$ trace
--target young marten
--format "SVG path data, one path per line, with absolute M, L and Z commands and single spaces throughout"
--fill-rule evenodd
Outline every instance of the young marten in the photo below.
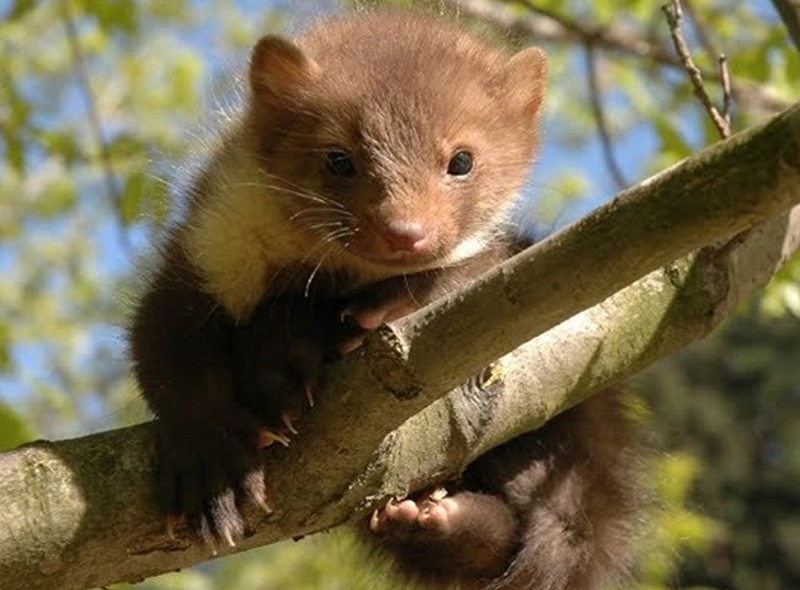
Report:
M 545 92 L 545 56 L 533 47 L 513 54 L 493 48 L 453 24 L 436 18 L 406 13 L 379 12 L 328 19 L 294 41 L 270 35 L 259 40 L 250 54 L 248 103 L 192 186 L 187 214 L 170 232 L 159 268 L 137 306 L 129 337 L 139 386 L 156 416 L 159 448 L 158 495 L 163 511 L 172 518 L 185 515 L 191 528 L 209 543 L 232 542 L 244 532 L 238 506 L 247 501 L 266 507 L 264 475 L 257 450 L 273 442 L 286 443 L 295 432 L 296 419 L 313 401 L 314 382 L 323 361 L 356 347 L 365 332 L 421 306 L 509 256 L 509 213 L 538 149 L 538 123 Z M 508 442 L 469 467 L 457 488 L 386 505 L 368 523 L 376 538 L 405 565 L 437 585 L 457 581 L 480 588 L 594 589 L 628 567 L 623 547 L 631 502 L 623 460 L 627 441 L 624 418 L 614 398 L 581 404 L 537 432 Z

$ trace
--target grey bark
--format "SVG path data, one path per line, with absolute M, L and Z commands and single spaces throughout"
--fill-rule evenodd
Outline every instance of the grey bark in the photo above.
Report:
M 268 448 L 265 459 L 274 512 L 269 516 L 250 510 L 247 518 L 255 533 L 225 554 L 352 521 L 382 498 L 452 474 L 483 451 L 537 425 L 606 384 L 632 374 L 666 354 L 707 333 L 745 297 L 764 284 L 800 241 L 800 209 L 790 209 L 800 201 L 800 106 L 795 106 L 764 126 L 739 134 L 628 190 L 601 209 L 492 272 L 469 289 L 380 331 L 360 350 L 329 369 L 318 404 L 299 438 L 288 449 Z M 209 551 L 183 535 L 168 540 L 152 505 L 153 444 L 148 424 L 66 441 L 33 443 L 0 456 L 0 589 L 76 589 L 141 579 L 209 559 Z M 478 373 L 465 387 L 457 386 Z

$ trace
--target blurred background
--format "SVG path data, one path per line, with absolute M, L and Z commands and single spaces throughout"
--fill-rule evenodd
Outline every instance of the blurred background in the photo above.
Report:
M 38 437 L 63 439 L 149 419 L 127 371 L 123 335 L 126 311 L 152 238 L 170 220 L 171 205 L 202 158 L 206 138 L 237 108 L 236 74 L 244 67 L 249 46 L 265 31 L 291 33 L 318 16 L 342 10 L 342 2 L 295 0 L 0 0 L 0 451 Z M 631 384 L 648 408 L 647 423 L 657 446 L 652 479 L 665 508 L 653 525 L 653 547 L 643 556 L 643 588 L 800 589 L 800 261 L 795 260 L 715 334 L 653 367 Z M 719 139 L 674 54 L 660 3 L 646 0 L 429 1 L 425 3 L 508 45 L 539 44 L 549 55 L 550 75 L 544 151 L 529 182 L 523 207 L 535 233 L 543 235 L 580 217 L 618 191 Z M 717 56 L 726 53 L 732 82 L 732 123 L 735 131 L 759 122 L 796 101 L 800 87 L 800 54 L 772 1 L 693 0 L 684 2 L 684 33 L 714 101 L 723 104 Z M 138 589 L 391 589 L 384 566 L 370 561 L 345 530 L 242 554 L 143 582 Z

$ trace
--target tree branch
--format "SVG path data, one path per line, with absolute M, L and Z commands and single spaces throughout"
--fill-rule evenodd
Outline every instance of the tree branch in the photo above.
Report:
M 253 532 L 236 550 L 321 530 L 353 519 L 384 496 L 454 472 L 480 452 L 538 424 L 607 383 L 637 371 L 655 359 L 707 332 L 752 290 L 763 284 L 784 258 L 798 247 L 800 212 L 783 213 L 800 200 L 800 104 L 764 126 L 733 137 L 622 193 L 611 203 L 497 269 L 465 291 L 379 331 L 361 349 L 327 370 L 324 391 L 302 434 L 290 448 L 265 451 L 274 514 L 247 513 Z M 123 580 L 132 581 L 209 559 L 208 550 L 186 538 L 167 540 L 152 507 L 152 444 L 150 426 L 144 425 L 67 441 L 34 443 L 0 456 L 0 498 L 4 506 L 0 527 L 0 589 L 61 590 L 88 588 Z M 676 263 L 671 262 L 704 245 L 760 225 L 723 248 L 702 250 Z M 483 371 L 483 367 L 537 334 L 561 324 Z M 610 294 L 650 272 L 647 276 L 607 300 Z M 596 306 L 569 320 L 559 323 L 590 305 Z M 476 373 L 471 386 L 455 388 Z M 450 389 L 455 389 L 446 399 L 430 404 Z
M 525 3 L 531 14 L 522 15 L 512 9 L 511 0 L 506 4 L 488 0 L 445 0 L 455 6 L 458 11 L 466 16 L 494 24 L 501 30 L 515 34 L 536 43 L 546 42 L 569 43 L 592 41 L 595 48 L 644 60 L 663 67 L 683 69 L 681 61 L 667 48 L 656 42 L 641 37 L 639 30 L 623 23 L 617 23 L 603 27 L 592 27 L 552 11 L 539 8 L 531 1 Z M 749 106 L 774 113 L 787 108 L 789 103 L 766 90 L 756 83 L 740 80 L 734 82 L 732 89 L 738 104 L 744 108 Z M 713 70 L 702 71 L 704 79 L 716 82 L 720 80 L 720 73 Z
M 673 0 L 661 7 L 666 17 L 676 52 L 691 80 L 695 95 L 700 101 L 711 119 L 719 134 L 723 139 L 729 137 L 731 132 L 729 121 L 721 114 L 713 103 L 706 90 L 701 72 L 692 59 L 690 50 L 682 34 L 682 10 L 680 0 Z M 729 81 L 726 75 L 722 81 Z M 721 62 L 720 67 L 725 63 Z
M 786 27 L 790 37 L 798 50 L 800 50 L 800 0 L 771 0 L 784 23 Z
M 114 171 L 112 154 L 103 134 L 101 120 L 93 93 L 85 56 L 81 48 L 77 27 L 70 8 L 70 0 L 62 0 L 63 17 L 67 38 L 71 53 L 79 88 L 83 97 L 88 118 L 89 126 L 98 148 L 108 198 L 117 220 L 118 237 L 122 248 L 129 256 L 132 251 L 125 229 L 125 225 L 122 213 L 122 197 L 119 192 L 116 177 Z
M 688 15 L 691 21 L 699 42 L 706 54 L 708 59 L 713 62 L 717 61 L 719 56 L 722 52 L 717 49 L 701 19 L 695 10 L 694 3 L 690 0 L 682 0 L 683 8 Z
M 589 90 L 591 108 L 597 127 L 602 149 L 607 167 L 619 191 L 629 185 L 615 156 L 611 134 L 606 118 L 603 104 L 597 70 L 597 58 L 592 44 L 586 44 L 584 48 L 585 59 L 587 72 L 587 83 Z

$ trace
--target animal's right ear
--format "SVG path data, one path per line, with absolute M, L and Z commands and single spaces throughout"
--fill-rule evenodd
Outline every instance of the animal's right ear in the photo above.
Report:
M 269 35 L 261 38 L 254 47 L 251 54 L 249 73 L 250 86 L 254 96 L 261 102 L 268 103 L 275 100 L 285 100 L 295 94 L 314 79 L 318 74 L 320 69 L 317 63 L 292 42 L 281 37 L 273 35 Z

